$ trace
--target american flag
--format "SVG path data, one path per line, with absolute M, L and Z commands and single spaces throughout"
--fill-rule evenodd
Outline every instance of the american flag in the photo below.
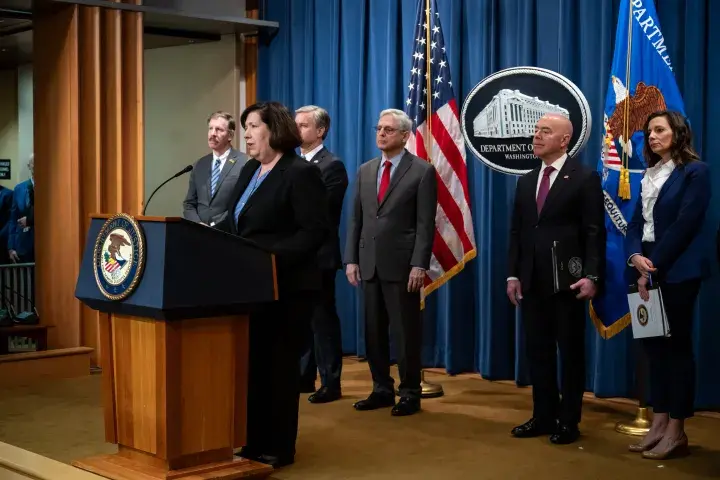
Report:
M 436 0 L 419 0 L 413 48 L 413 59 L 408 93 L 404 110 L 413 121 L 413 131 L 406 146 L 410 152 L 432 163 L 437 171 L 438 193 L 435 233 L 430 267 L 422 294 L 422 298 L 438 288 L 464 268 L 464 264 L 476 256 L 476 250 L 470 206 L 467 174 L 466 151 L 460 126 L 457 103 L 455 99 Z M 431 118 L 429 124 L 427 116 L 427 105 L 431 105 Z M 428 78 L 432 79 L 429 92 L 427 88 Z M 427 66 L 429 60 L 429 72 Z

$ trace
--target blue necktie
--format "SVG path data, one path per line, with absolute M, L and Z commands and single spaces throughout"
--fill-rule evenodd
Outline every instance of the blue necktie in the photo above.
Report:
M 221 170 L 220 167 L 220 160 L 219 158 L 214 161 L 213 168 L 211 178 L 211 196 L 215 195 L 217 187 L 217 182 L 218 182 Z

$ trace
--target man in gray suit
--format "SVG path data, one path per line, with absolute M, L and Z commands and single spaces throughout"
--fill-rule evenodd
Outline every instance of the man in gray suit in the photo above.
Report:
M 421 331 L 420 291 L 424 284 L 431 257 L 434 234 L 437 199 L 436 169 L 429 163 L 407 152 L 404 147 L 410 135 L 412 123 L 409 117 L 401 110 L 389 109 L 382 111 L 376 129 L 376 142 L 383 155 L 362 165 L 358 172 L 354 206 L 349 224 L 345 254 L 346 276 L 353 287 L 362 283 L 364 293 L 365 319 L 365 337 L 368 360 L 373 380 L 373 390 L 369 397 L 354 404 L 356 410 L 370 410 L 392 406 L 392 416 L 412 415 L 420 410 L 421 386 Z M 388 325 L 392 331 L 397 354 L 400 377 L 400 400 L 395 404 L 394 382 L 390 373 Z
M 213 152 L 197 160 L 190 175 L 188 191 L 183 204 L 184 210 L 182 215 L 185 219 L 211 226 L 221 221 L 227 213 L 226 207 L 240 172 L 247 159 L 246 155 L 234 149 L 231 144 L 236 128 L 236 122 L 233 116 L 226 112 L 219 111 L 212 114 L 208 120 L 208 145 Z

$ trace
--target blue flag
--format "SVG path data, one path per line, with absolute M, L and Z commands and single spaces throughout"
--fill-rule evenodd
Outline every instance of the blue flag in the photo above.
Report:
M 615 49 L 604 110 L 604 139 L 598 170 L 602 175 L 606 216 L 607 241 L 606 254 L 607 266 L 605 291 L 590 303 L 590 315 L 600 335 L 606 339 L 615 335 L 631 323 L 627 298 L 628 282 L 625 276 L 627 261 L 622 247 L 626 229 L 640 195 L 640 184 L 646 165 L 643 155 L 644 138 L 643 127 L 649 113 L 667 109 L 684 113 L 684 104 L 674 77 L 671 63 L 653 0 L 622 0 L 619 11 L 615 43 Z

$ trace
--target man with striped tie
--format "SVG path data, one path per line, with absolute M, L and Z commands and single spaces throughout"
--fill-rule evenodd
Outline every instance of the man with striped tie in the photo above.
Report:
M 231 143 L 236 129 L 236 121 L 230 113 L 219 111 L 209 116 L 208 123 L 208 146 L 213 152 L 197 160 L 190 175 L 188 191 L 183 204 L 183 217 L 189 220 L 211 226 L 221 221 L 227 213 L 226 206 L 242 168 L 247 160 L 247 156 L 233 148 Z

